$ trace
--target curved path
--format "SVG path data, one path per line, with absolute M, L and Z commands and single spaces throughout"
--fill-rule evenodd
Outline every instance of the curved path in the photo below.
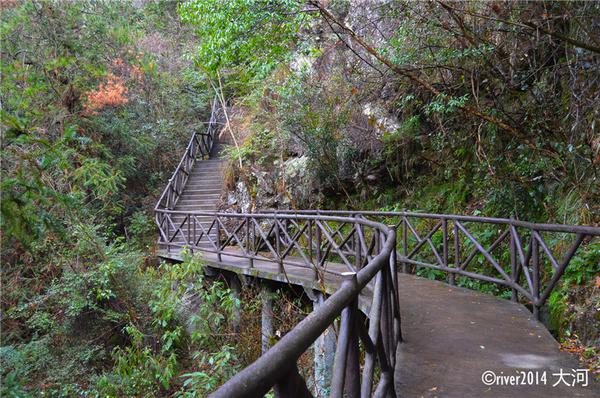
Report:
M 561 368 L 568 373 L 579 367 L 577 360 L 570 355 L 560 351 L 558 343 L 540 322 L 523 305 L 466 289 L 411 275 L 399 273 L 400 300 L 404 342 L 398 346 L 397 357 L 398 366 L 395 373 L 395 389 L 398 397 L 504 397 L 512 398 L 529 397 L 600 397 L 600 384 L 590 376 L 589 386 L 567 386 L 563 383 L 553 387 Z M 220 262 L 213 253 L 206 253 L 201 256 L 208 266 L 254 277 L 318 289 L 311 273 L 300 267 L 286 266 L 287 277 L 279 273 L 277 265 L 269 261 L 255 261 L 254 268 L 249 268 L 245 259 L 224 255 Z M 486 369 L 498 375 L 520 375 L 521 371 L 537 373 L 547 372 L 547 385 L 501 386 L 485 386 L 481 380 L 482 374 Z M 339 285 L 339 279 L 331 277 L 326 286 L 331 294 Z M 161 257 L 177 261 L 182 259 L 177 253 L 160 252 Z
M 332 295 L 254 363 L 242 371 L 217 391 L 215 397 L 260 396 L 273 387 L 280 396 L 312 396 L 295 365 L 300 355 L 340 316 L 337 346 L 331 384 L 331 396 L 363 397 L 392 395 L 414 397 L 600 397 L 600 385 L 590 374 L 587 380 L 574 380 L 574 375 L 584 376 L 574 358 L 560 351 L 556 341 L 538 320 L 539 312 L 582 243 L 600 235 L 600 228 L 536 224 L 513 220 L 429 214 L 319 211 L 240 214 L 214 212 L 222 185 L 222 160 L 208 160 L 218 154 L 214 144 L 218 121 L 218 109 L 214 101 L 207 132 L 193 134 L 185 153 L 155 208 L 159 232 L 159 257 L 181 262 L 181 248 L 186 247 L 200 254 L 207 266 L 257 278 L 298 285 Z M 496 285 L 513 296 L 511 301 L 453 286 L 456 278 L 474 279 Z M 399 266 L 405 271 L 424 266 L 447 275 L 450 285 L 398 272 Z M 572 234 L 571 244 L 558 253 L 547 244 L 547 236 L 553 233 Z M 520 303 L 528 303 L 533 309 L 533 314 Z

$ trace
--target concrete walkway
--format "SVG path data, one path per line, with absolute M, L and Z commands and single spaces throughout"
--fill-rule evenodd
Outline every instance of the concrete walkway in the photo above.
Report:
M 600 384 L 589 375 L 587 388 L 580 385 L 570 387 L 561 382 L 555 387 L 560 370 L 570 374 L 579 367 L 574 357 L 559 351 L 558 343 L 524 306 L 492 296 L 411 275 L 399 274 L 400 300 L 404 343 L 400 344 L 397 354 L 398 362 L 395 378 L 395 386 L 398 397 L 505 397 L 509 398 L 532 397 L 600 397 Z M 208 266 L 255 277 L 314 288 L 320 288 L 313 280 L 313 271 L 304 267 L 285 265 L 285 275 L 278 272 L 277 264 L 269 261 L 255 260 L 251 269 L 246 258 L 223 255 L 220 262 L 214 254 L 206 253 L 203 258 Z M 484 385 L 481 374 L 488 370 L 499 376 L 522 376 L 525 371 L 525 385 L 512 386 Z M 327 275 L 326 288 L 331 294 L 338 286 L 335 275 Z M 180 260 L 179 254 L 162 252 L 160 256 L 174 260 Z M 536 375 L 540 380 L 537 385 L 527 385 L 527 377 L 532 377 L 534 384 Z M 345 271 L 344 267 L 338 264 L 329 264 L 327 268 Z M 564 376 L 565 381 L 572 382 L 572 376 Z M 541 380 L 545 371 L 546 385 Z M 362 299 L 364 305 L 370 301 Z

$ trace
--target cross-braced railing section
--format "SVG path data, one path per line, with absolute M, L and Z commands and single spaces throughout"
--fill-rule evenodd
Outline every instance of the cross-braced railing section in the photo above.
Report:
M 374 258 L 383 238 L 365 219 L 356 218 L 298 216 L 279 214 L 247 214 L 156 210 L 161 214 L 159 226 L 160 236 L 159 245 L 169 251 L 177 251 L 185 247 L 192 251 L 199 251 L 216 254 L 220 262 L 224 256 L 244 259 L 247 267 L 254 267 L 256 261 L 268 262 L 277 264 L 279 273 L 286 274 L 285 265 L 308 269 L 312 272 L 315 281 L 323 282 L 328 275 L 340 275 L 344 273 L 356 273 Z
M 396 236 L 393 228 L 363 218 L 278 214 L 255 214 L 184 212 L 162 210 L 161 238 L 159 243 L 168 250 L 176 251 L 186 247 L 192 251 L 200 251 L 208 258 L 211 252 L 217 261 L 230 262 L 232 258 L 243 259 L 244 267 L 265 269 L 265 264 L 275 264 L 275 271 L 281 275 L 304 275 L 313 280 L 316 288 L 324 284 L 339 284 L 337 291 L 326 300 L 324 304 L 305 318 L 264 355 L 229 381 L 215 393 L 214 397 L 250 397 L 261 396 L 273 388 L 284 396 L 313 396 L 296 365 L 298 359 L 326 329 L 333 325 L 337 333 L 337 345 L 330 387 L 332 397 L 369 397 L 373 391 L 380 396 L 393 393 L 393 378 L 396 348 L 401 338 L 396 252 Z M 175 215 L 184 220 L 177 223 L 173 221 Z M 369 313 L 366 318 L 359 309 L 359 301 L 361 310 Z
M 184 189 L 192 169 L 195 161 L 210 154 L 214 141 L 219 122 L 219 115 L 220 109 L 216 98 L 212 101 L 211 114 L 206 131 L 193 133 L 184 153 L 176 169 L 168 183 L 155 207 L 155 211 L 159 209 L 173 209 L 177 201 Z M 160 214 L 156 213 L 157 218 L 156 221 L 159 225 L 165 225 L 163 220 L 159 219 Z
M 368 218 L 394 226 L 398 235 L 397 258 L 404 272 L 414 272 L 418 270 L 430 270 L 424 273 L 431 277 L 445 277 L 449 283 L 472 287 L 474 279 L 484 283 L 477 287 L 493 289 L 497 293 L 530 306 L 536 317 L 565 272 L 582 245 L 600 236 L 600 228 L 594 227 L 529 223 L 511 219 L 398 212 L 313 211 L 301 211 L 292 213 L 334 215 Z

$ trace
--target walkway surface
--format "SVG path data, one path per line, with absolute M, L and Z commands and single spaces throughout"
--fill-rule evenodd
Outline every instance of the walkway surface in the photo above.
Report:
M 395 379 L 396 390 L 399 397 L 554 397 L 558 398 L 579 397 L 600 397 L 600 384 L 589 376 L 589 386 L 566 386 L 563 381 L 555 387 L 560 370 L 570 374 L 580 366 L 572 356 L 560 351 L 556 341 L 540 322 L 535 320 L 530 312 L 524 306 L 489 295 L 406 274 L 399 274 L 400 300 L 404 343 L 400 345 L 397 353 L 398 363 Z M 277 264 L 269 261 L 254 260 L 254 268 L 249 268 L 248 259 L 225 255 L 219 261 L 215 254 L 205 253 L 202 258 L 211 267 L 232 271 L 245 275 L 315 288 L 320 287 L 313 282 L 313 271 L 303 267 L 286 265 L 286 274 L 279 274 Z M 498 376 L 520 376 L 522 371 L 533 376 L 546 374 L 546 385 L 488 386 L 482 382 L 482 374 L 486 371 L 494 372 Z M 335 275 L 328 275 L 325 279 L 328 292 L 334 291 L 338 284 Z M 162 252 L 160 256 L 174 260 L 180 260 L 179 254 Z M 573 382 L 571 376 L 564 376 L 566 381 Z M 332 270 L 342 265 L 330 264 Z

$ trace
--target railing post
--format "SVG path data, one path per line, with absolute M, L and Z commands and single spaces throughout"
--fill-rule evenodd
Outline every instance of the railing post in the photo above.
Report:
M 254 252 L 252 247 L 251 247 L 250 226 L 250 221 L 251 221 L 249 217 L 245 217 L 246 227 L 245 225 L 246 233 L 246 251 L 249 255 L 248 259 L 248 263 L 250 268 L 253 268 L 254 264 L 253 261 Z
M 193 218 L 194 222 L 193 223 L 193 245 L 196 246 L 197 244 L 197 228 L 196 223 L 197 225 L 197 219 L 195 215 Z
M 355 251 L 355 266 L 357 271 L 359 271 L 362 267 L 362 253 L 361 246 L 360 242 L 358 238 L 358 229 L 361 228 L 361 224 L 357 222 L 356 218 L 355 221 L 353 242 Z
M 274 224 L 275 241 L 276 245 L 276 252 L 279 270 L 280 274 L 284 272 L 282 255 L 281 247 L 280 226 L 276 215 L 273 220 Z
M 540 308 L 539 304 L 540 292 L 540 275 L 539 254 L 539 250 L 538 241 L 535 236 L 535 230 L 531 229 L 531 243 L 532 259 L 531 257 L 533 276 L 532 280 L 533 286 L 533 301 L 532 305 L 534 317 L 538 320 L 540 320 Z
M 390 353 L 392 350 L 392 337 L 393 333 L 390 329 L 392 322 L 390 315 L 391 310 L 390 305 L 390 285 L 389 274 L 384 268 L 382 271 L 382 297 L 381 310 L 380 327 L 382 338 L 381 342 L 390 365 L 392 360 Z
M 459 228 L 456 219 L 454 221 L 454 262 L 455 268 L 459 268 L 461 267 L 460 260 L 460 247 Z
M 215 216 L 216 234 L 217 255 L 218 261 L 222 261 L 222 257 L 221 250 L 222 252 L 221 244 L 221 242 L 220 220 L 218 216 L 216 218 Z
M 368 335 L 374 347 L 373 352 L 367 352 L 365 356 L 365 361 L 363 369 L 361 397 L 367 397 L 371 395 L 375 364 L 375 359 L 377 355 L 377 350 L 375 347 L 379 344 L 378 339 L 380 335 L 380 329 L 381 309 L 383 294 L 381 290 L 383 273 L 380 270 L 375 277 L 375 282 L 369 315 L 369 320 Z
M 188 214 L 186 218 L 187 218 L 187 236 L 186 243 L 190 249 L 192 254 L 193 254 L 193 249 L 191 243 L 190 245 L 191 231 L 190 225 L 191 219 L 191 214 Z
M 355 321 L 356 317 L 355 313 L 357 304 L 355 299 L 346 307 L 342 311 L 340 322 L 339 334 L 333 369 L 333 373 L 330 398 L 343 398 L 345 389 L 347 397 L 360 397 L 360 385 L 358 355 L 358 344 Z M 343 280 L 341 288 L 350 285 L 357 285 L 356 275 L 354 274 L 351 279 Z
M 447 223 L 447 219 L 443 217 L 442 221 L 442 225 L 443 239 L 442 243 L 443 255 L 443 265 L 448 268 L 449 267 L 448 254 L 448 238 Z M 450 285 L 455 285 L 455 276 L 453 272 L 448 272 L 447 278 Z
M 319 279 L 321 275 L 318 268 L 320 266 L 322 253 L 321 252 L 321 231 L 319 225 L 317 221 L 315 221 L 315 229 L 316 251 L 316 263 L 315 270 L 317 273 Z
M 307 230 L 308 228 L 308 246 L 309 258 L 312 264 L 313 260 L 313 239 L 312 220 L 310 219 L 307 220 L 308 225 Z
M 360 357 L 358 335 L 357 331 L 358 327 L 357 323 L 358 309 L 357 300 L 353 300 L 349 307 L 350 307 L 350 329 L 346 362 L 344 390 L 346 398 L 360 398 Z
M 408 229 L 406 216 L 405 218 L 404 216 L 402 220 L 403 230 L 403 254 L 405 258 L 408 256 L 408 240 L 407 229 Z M 403 262 L 402 267 L 402 272 L 404 273 L 408 273 L 408 264 L 405 262 Z
M 167 252 L 169 253 L 171 252 L 171 248 L 170 241 L 171 240 L 170 233 L 170 216 L 169 214 L 165 214 L 165 217 L 167 221 L 166 226 L 166 233 L 167 241 L 165 242 L 167 246 Z
M 394 309 L 394 320 L 393 324 L 394 328 L 394 339 L 398 342 L 402 341 L 401 322 L 400 301 L 400 297 L 398 277 L 396 245 L 397 241 L 396 232 L 396 225 L 389 225 L 389 232 L 393 241 L 392 249 L 389 261 L 392 274 L 392 279 L 393 289 L 392 293 Z
M 518 272 L 516 246 L 516 238 L 514 234 L 513 229 L 509 227 L 510 231 L 510 251 L 511 273 L 511 280 L 514 286 L 517 284 Z M 511 300 L 515 302 L 518 300 L 517 290 L 513 287 L 511 290 Z

